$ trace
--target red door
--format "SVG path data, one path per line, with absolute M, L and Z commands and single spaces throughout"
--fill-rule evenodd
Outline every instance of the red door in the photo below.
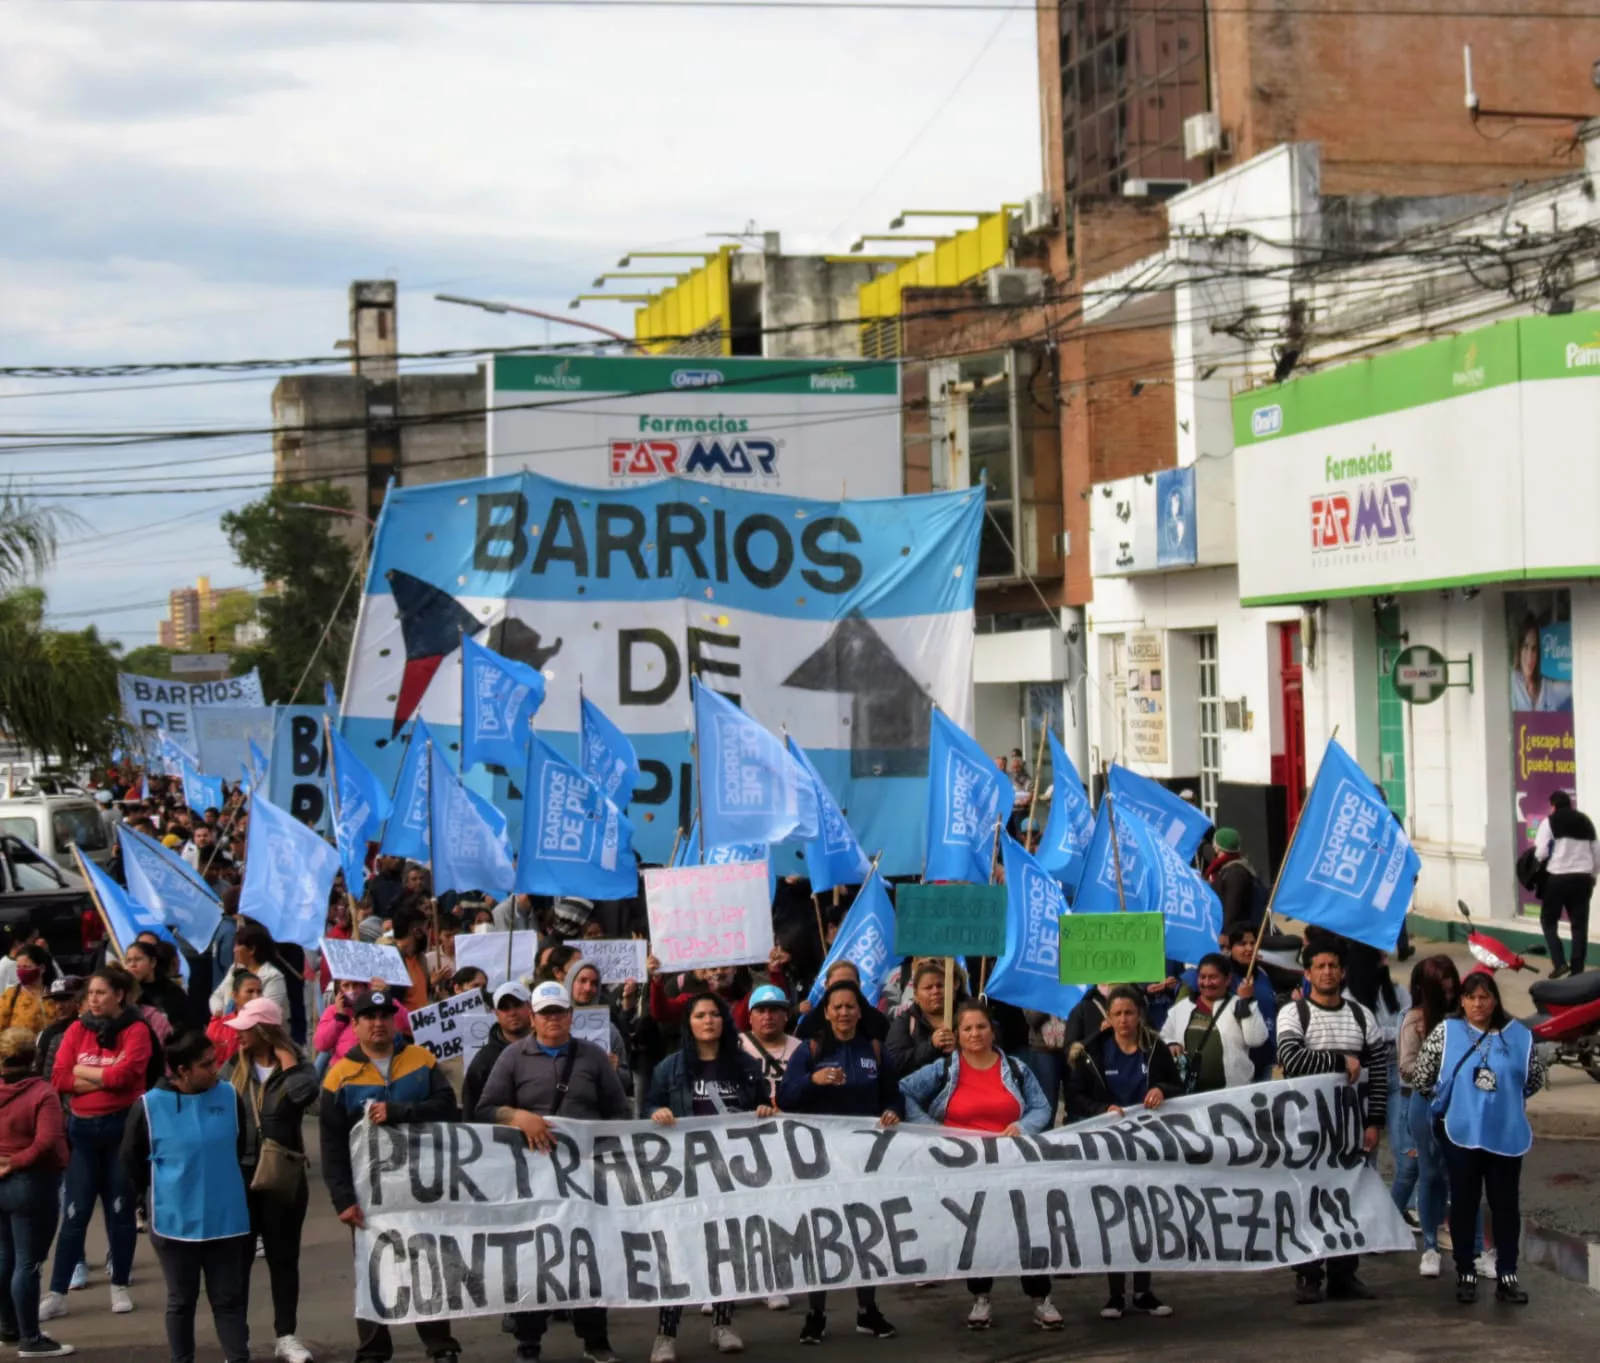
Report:
M 1288 831 L 1294 830 L 1303 804 L 1306 788 L 1306 762 L 1301 628 L 1298 622 L 1279 626 L 1284 747 L 1281 776 L 1286 789 L 1286 811 Z

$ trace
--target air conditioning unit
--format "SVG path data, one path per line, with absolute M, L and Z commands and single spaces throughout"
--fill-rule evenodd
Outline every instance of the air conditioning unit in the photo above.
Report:
M 1044 271 L 1036 268 L 994 268 L 986 273 L 987 296 L 990 303 L 999 305 L 1020 304 L 1043 298 L 1044 292 Z
M 1186 178 L 1130 178 L 1124 182 L 1123 191 L 1124 196 L 1134 198 L 1153 198 L 1163 200 L 1171 198 L 1191 188 L 1193 182 Z
M 1054 205 L 1048 194 L 1042 193 L 1027 197 L 1022 207 L 1022 230 L 1025 235 L 1042 235 L 1053 231 L 1055 227 L 1055 212 Z
M 1211 110 L 1188 117 L 1184 122 L 1183 128 L 1185 159 L 1193 160 L 1222 152 L 1227 148 L 1218 113 Z

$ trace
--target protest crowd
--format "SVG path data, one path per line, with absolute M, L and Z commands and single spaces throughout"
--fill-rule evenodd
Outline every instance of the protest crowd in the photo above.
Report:
M 277 1360 L 306 1363 L 313 1353 L 298 1337 L 301 1229 L 319 1198 L 356 1234 L 367 1220 L 351 1142 L 362 1130 L 466 1121 L 511 1129 L 534 1157 L 554 1157 L 562 1122 L 706 1125 L 794 1115 L 1018 1139 L 1157 1111 L 1176 1099 L 1328 1074 L 1358 1093 L 1362 1150 L 1370 1162 L 1386 1139 L 1394 1162 L 1393 1205 L 1420 1237 L 1419 1276 L 1437 1278 L 1449 1243 L 1456 1299 L 1526 1303 L 1516 1261 L 1519 1163 L 1531 1140 L 1523 1105 L 1545 1076 L 1526 1029 L 1506 1016 L 1492 971 L 1461 976 L 1444 955 L 1399 965 L 1410 946 L 1323 922 L 1305 893 L 1291 902 L 1292 853 L 1275 893 L 1240 854 L 1240 837 L 1157 784 L 1116 767 L 1096 810 L 1059 749 L 1048 822 L 1019 753 L 993 760 L 936 714 L 934 735 L 988 776 L 929 796 L 930 856 L 925 876 L 885 882 L 800 750 L 748 734 L 741 750 L 763 780 L 802 780 L 813 817 L 764 831 L 736 820 L 714 833 L 709 809 L 679 838 L 670 867 L 646 868 L 615 852 L 638 763 L 614 732 L 580 772 L 525 732 L 514 754 L 541 791 L 555 768 L 591 839 L 577 866 L 543 854 L 530 807 L 514 872 L 501 820 L 416 732 L 391 794 L 330 734 L 334 847 L 241 784 L 199 809 L 182 761 L 121 765 L 96 782 L 117 852 L 105 871 L 81 861 L 108 933 L 100 957 L 68 975 L 36 934 L 18 933 L 0 967 L 0 1317 L 0 1337 L 26 1359 L 69 1354 L 71 1316 L 98 1308 L 91 1284 L 104 1272 L 110 1312 L 134 1310 L 126 1285 L 143 1242 L 165 1279 L 171 1358 L 190 1363 L 202 1288 L 228 1363 L 251 1357 L 245 1306 L 265 1273 Z M 968 1277 L 970 1331 L 1021 1318 L 1060 1331 L 1075 1307 L 1105 1318 L 1172 1315 L 1149 1270 L 1087 1286 L 1084 1275 L 1017 1272 L 1015 1285 Z M 1071 918 L 1141 909 L 1158 919 L 1155 969 L 1064 981 Z M 672 931 L 672 891 L 712 869 L 771 913 L 735 946 Z M 1004 927 L 992 951 L 901 950 L 916 914 L 956 888 L 985 890 Z M 514 1311 L 502 1321 L 517 1360 L 538 1360 L 554 1316 L 571 1325 L 586 1363 L 616 1363 L 605 1306 Z M 704 1306 L 713 1352 L 742 1352 L 734 1299 L 659 1305 L 650 1363 L 675 1363 L 685 1310 Z M 1374 1297 L 1351 1252 L 1293 1263 L 1293 1302 L 1358 1302 Z M 801 1345 L 824 1346 L 832 1329 L 829 1291 L 740 1293 L 739 1310 L 794 1311 Z M 882 1341 L 897 1335 L 872 1285 L 851 1285 L 846 1328 Z M 357 1319 L 356 1363 L 390 1359 L 390 1325 Z M 428 1356 L 453 1361 L 462 1351 L 447 1319 L 417 1320 Z M 1403 907 L 1416 871 L 1401 833 L 1384 844 Z M 104 1264 L 85 1262 L 85 1235 L 98 1207 L 111 1249 Z M 411 818 L 413 762 L 433 765 L 421 819 Z M 1298 939 L 1276 933 L 1269 898 L 1307 928 Z M 932 834 L 954 821 L 971 830 L 953 855 Z M 699 687 L 696 702 L 749 725 L 737 708 Z M 845 827 L 844 850 L 821 839 L 822 826 Z M 314 1135 L 322 1186 L 310 1177 L 307 1135 Z M 447 819 L 466 836 L 425 841 Z M 515 666 L 481 648 L 480 666 Z

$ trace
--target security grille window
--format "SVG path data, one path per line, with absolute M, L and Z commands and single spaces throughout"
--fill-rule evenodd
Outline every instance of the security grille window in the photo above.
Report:
M 1217 636 L 1214 632 L 1200 632 L 1195 636 L 1199 671 L 1200 803 L 1206 814 L 1214 820 L 1217 812 L 1217 795 L 1221 770 L 1222 707 L 1218 685 Z

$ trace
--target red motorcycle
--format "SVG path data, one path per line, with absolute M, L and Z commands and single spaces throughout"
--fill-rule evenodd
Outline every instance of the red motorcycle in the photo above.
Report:
M 1538 1012 L 1520 1020 L 1533 1032 L 1535 1043 L 1546 1047 L 1549 1061 L 1582 1069 L 1593 1079 L 1600 1083 L 1600 972 L 1587 972 L 1557 980 L 1540 980 L 1532 985 L 1529 993 Z M 1536 968 L 1502 942 L 1472 926 L 1467 945 L 1479 968 L 1491 972 L 1503 970 L 1536 972 Z M 1465 902 L 1458 900 L 1458 909 L 1471 926 L 1471 914 Z

